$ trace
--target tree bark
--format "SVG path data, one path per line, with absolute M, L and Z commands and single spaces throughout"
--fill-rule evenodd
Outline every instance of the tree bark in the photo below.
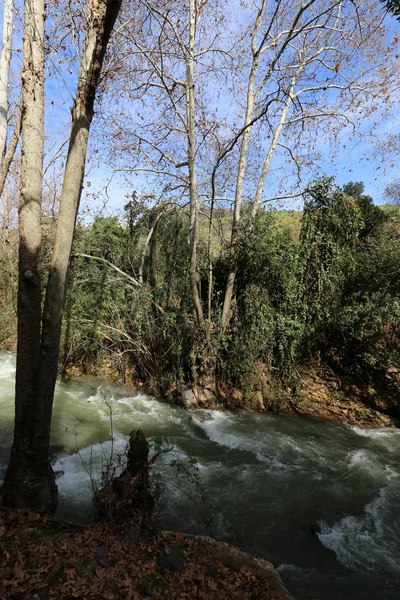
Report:
M 113 26 L 120 10 L 121 0 L 91 0 L 89 4 L 86 37 L 79 71 L 77 93 L 72 111 L 72 122 L 69 146 L 60 201 L 55 243 L 49 273 L 44 304 L 40 337 L 40 282 L 37 273 L 37 258 L 40 245 L 40 199 L 34 205 L 38 212 L 34 219 L 37 243 L 29 254 L 30 262 L 23 256 L 20 281 L 21 299 L 25 302 L 20 309 L 24 329 L 19 329 L 20 358 L 17 362 L 17 400 L 15 438 L 11 457 L 4 485 L 3 496 L 8 505 L 25 507 L 43 512 L 54 512 L 57 500 L 57 490 L 49 459 L 50 428 L 55 385 L 57 376 L 62 316 L 65 298 L 67 275 L 78 208 L 82 190 L 89 133 L 96 91 L 106 50 Z M 37 20 L 35 32 L 43 41 L 43 0 L 29 0 L 34 7 Z M 37 178 L 40 189 L 42 168 L 37 170 L 37 154 L 32 150 L 29 159 L 35 163 L 31 165 L 30 178 Z M 26 19 L 26 40 L 31 41 L 33 20 Z M 43 62 L 36 66 L 37 77 L 43 82 Z M 24 119 L 23 138 L 27 137 Z M 26 473 L 26 477 L 21 480 L 21 470 Z M 25 112 L 33 109 L 25 105 Z M 26 342 L 26 331 L 31 335 Z M 34 262 L 31 269 L 32 256 L 36 258 Z M 32 319 L 27 324 L 27 315 Z M 35 301 L 34 305 L 30 301 L 32 297 Z
M 10 214 L 9 207 L 9 200 L 7 186 L 3 186 L 2 194 L 3 204 L 2 227 L 3 235 L 3 239 L 7 239 L 8 235 L 9 225 L 9 218 Z
M 249 145 L 252 128 L 251 124 L 253 117 L 255 98 L 255 81 L 259 64 L 259 54 L 260 50 L 257 46 L 257 34 L 260 28 L 265 6 L 265 1 L 263 1 L 259 9 L 253 32 L 252 33 L 251 48 L 253 57 L 248 82 L 247 89 L 246 110 L 244 124 L 245 129 L 242 137 L 240 151 L 238 171 L 236 182 L 234 209 L 231 232 L 230 253 L 230 263 L 228 277 L 225 292 L 221 319 L 223 332 L 225 330 L 230 318 L 236 273 L 236 261 L 235 252 L 238 240 L 239 225 L 240 221 L 244 179 L 245 175 Z
M 22 119 L 21 108 L 18 109 L 17 120 L 9 144 L 2 161 L 0 171 L 0 196 L 2 196 L 5 184 L 9 170 L 17 148 L 21 133 Z
M 56 488 L 53 474 L 48 460 L 37 453 L 38 433 L 43 428 L 37 413 L 37 387 L 40 364 L 41 296 L 41 284 L 39 270 L 39 258 L 41 243 L 41 213 L 44 129 L 44 0 L 29 0 L 25 3 L 24 22 L 24 63 L 22 75 L 22 102 L 23 124 L 21 167 L 21 188 L 19 212 L 19 269 L 18 292 L 18 333 L 14 441 L 2 492 L 5 504 L 17 507 L 30 507 L 40 511 L 48 507 L 55 508 Z
M 195 159 L 196 149 L 196 131 L 195 114 L 196 106 L 195 101 L 194 78 L 194 60 L 196 25 L 196 11 L 195 0 L 189 0 L 189 41 L 188 50 L 186 58 L 186 103 L 188 150 L 189 174 L 190 210 L 190 286 L 198 323 L 203 329 L 205 324 L 203 310 L 199 290 L 199 276 L 197 268 L 197 250 L 199 233 L 198 212 L 198 188 Z
M 89 4 L 88 26 L 85 40 L 85 44 L 80 66 L 77 93 L 72 111 L 72 122 L 69 146 L 60 201 L 55 242 L 50 267 L 43 310 L 38 398 L 38 419 L 47 426 L 44 432 L 42 449 L 44 454 L 48 456 L 50 429 L 54 392 L 57 374 L 61 332 L 62 317 L 65 301 L 67 276 L 78 209 L 82 191 L 89 134 L 96 92 L 103 62 L 110 35 L 121 6 L 121 0 L 92 0 Z
M 140 262 L 139 266 L 138 275 L 138 281 L 141 286 L 144 282 L 144 271 L 145 261 L 149 246 L 151 241 L 157 225 L 162 215 L 161 210 L 155 218 L 153 222 L 146 237 L 141 254 Z
M 13 0 L 4 0 L 3 17 L 2 44 L 0 56 L 0 157 L 2 157 L 6 146 L 7 130 L 8 104 L 8 89 L 9 73 L 11 58 L 13 19 Z

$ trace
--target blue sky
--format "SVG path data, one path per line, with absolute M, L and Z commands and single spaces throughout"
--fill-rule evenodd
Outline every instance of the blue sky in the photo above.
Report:
M 349 141 L 345 132 L 336 139 L 335 147 L 341 150 L 335 155 L 335 149 L 322 138 L 316 144 L 316 148 L 322 155 L 320 174 L 336 175 L 338 185 L 351 181 L 363 181 L 365 185 L 365 192 L 371 195 L 378 204 L 384 201 L 384 190 L 387 184 L 396 179 L 400 179 L 399 145 L 389 148 L 385 157 L 377 153 L 373 140 L 361 139 L 358 143 Z M 86 181 L 81 204 L 82 214 L 92 214 L 100 210 L 106 213 L 121 212 L 129 194 L 135 189 L 139 193 L 149 189 L 149 179 L 143 173 L 132 176 L 130 181 L 126 182 L 126 175 L 113 172 L 104 162 L 96 160 L 95 148 L 92 140 L 89 151 L 89 159 Z M 64 65 L 52 67 L 52 76 L 46 79 L 46 122 L 48 158 L 68 136 L 72 99 L 68 88 L 74 89 L 77 71 L 67 72 Z M 383 147 L 385 136 L 391 136 L 400 140 L 399 90 L 400 86 L 399 74 L 399 88 L 393 92 L 393 110 L 389 110 L 387 115 L 378 128 L 383 138 Z M 390 25 L 394 33 L 400 33 L 400 24 L 392 18 Z M 299 200 L 286 201 L 285 208 L 298 208 Z M 15 63 L 20 62 L 21 55 L 14 54 Z M 362 125 L 366 132 L 370 126 L 367 121 Z M 18 35 L 14 45 L 21 46 Z M 61 160 L 56 168 L 61 169 Z M 0 11 L 0 19 L 2 19 L 2 5 Z

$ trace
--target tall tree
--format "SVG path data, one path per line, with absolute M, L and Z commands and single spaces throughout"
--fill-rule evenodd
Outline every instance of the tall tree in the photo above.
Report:
M 21 178 L 19 275 L 18 296 L 18 335 L 16 389 L 16 409 L 14 439 L 9 463 L 2 492 L 5 503 L 11 506 L 30 508 L 42 512 L 54 512 L 57 502 L 57 489 L 49 458 L 50 429 L 53 401 L 57 372 L 62 318 L 72 241 L 82 188 L 90 126 L 92 121 L 94 103 L 106 50 L 114 24 L 120 10 L 121 0 L 89 0 L 86 22 L 86 33 L 81 59 L 76 94 L 72 111 L 72 124 L 59 209 L 55 243 L 48 276 L 43 311 L 39 267 L 41 236 L 41 209 L 43 153 L 44 26 L 45 11 L 43 0 L 27 0 L 25 4 L 24 29 L 24 70 L 22 80 L 23 112 L 22 172 Z
M 3 17 L 2 46 L 0 54 L 0 196 L 2 196 L 8 172 L 18 144 L 21 130 L 21 110 L 18 106 L 15 126 L 8 146 L 6 149 L 7 136 L 7 132 L 9 121 L 9 77 L 12 49 L 13 18 L 14 10 L 14 4 L 13 0 L 5 0 L 4 4 Z M 3 198 L 3 228 L 7 229 L 8 217 L 8 211 L 7 198 Z
M 2 159 L 6 144 L 7 132 L 8 106 L 8 90 L 9 74 L 11 58 L 12 40 L 13 18 L 13 0 L 5 0 L 3 7 L 3 19 L 2 42 L 2 46 L 0 54 L 0 162 Z
M 220 201 L 233 208 L 230 239 L 225 247 L 231 259 L 224 292 L 213 296 L 212 249 L 208 243 L 208 320 L 222 299 L 221 328 L 226 328 L 232 312 L 236 278 L 235 256 L 243 202 L 252 203 L 254 215 L 271 198 L 300 196 L 302 183 L 319 164 L 321 140 L 335 144 L 346 129 L 350 137 L 359 139 L 361 121 L 383 107 L 378 97 L 388 91 L 395 66 L 394 57 L 387 57 L 382 13 L 378 19 L 372 10 L 376 0 L 335 1 L 315 0 L 288 2 L 242 2 L 240 20 L 223 11 L 218 2 L 201 2 L 193 7 L 187 0 L 152 2 L 148 0 L 137 0 L 126 7 L 125 25 L 120 28 L 120 46 L 115 58 L 114 78 L 119 81 L 118 94 L 108 100 L 109 114 L 105 127 L 110 127 L 114 145 L 108 161 L 117 170 L 146 175 L 139 184 L 147 191 L 155 191 L 165 199 L 191 207 L 191 289 L 198 322 L 202 323 L 204 290 L 199 290 L 198 280 L 204 278 L 204 249 L 195 242 L 196 222 L 207 217 L 211 233 L 214 206 Z M 134 68 L 137 76 L 133 82 L 131 74 Z M 192 72 L 193 86 L 187 78 Z
M 388 69 L 376 60 L 385 51 L 380 23 L 371 13 L 369 3 L 316 0 L 288 3 L 278 0 L 273 6 L 266 2 L 261 3 L 254 21 L 250 22 L 251 39 L 247 82 L 247 95 L 242 126 L 233 141 L 240 146 L 230 244 L 231 265 L 227 279 L 222 314 L 222 326 L 224 330 L 230 318 L 236 273 L 236 250 L 242 201 L 245 197 L 253 203 L 253 217 L 264 201 L 263 193 L 274 155 L 279 149 L 281 162 L 293 164 L 299 186 L 304 166 L 310 168 L 317 160 L 318 153 L 315 149 L 322 132 L 328 137 L 339 137 L 341 129 L 349 127 L 351 135 L 361 136 L 358 126 L 361 114 L 368 110 L 377 111 L 378 88 L 384 93 L 393 74 L 393 65 Z M 230 141 L 223 153 L 225 158 L 234 147 Z M 256 182 L 254 196 L 250 184 L 252 178 Z M 286 190 L 289 169 L 285 167 Z M 270 200 L 275 194 L 270 194 L 266 200 Z
M 216 85 L 220 65 L 215 57 L 219 55 L 218 39 L 223 11 L 218 8 L 218 2 L 184 0 L 155 2 L 144 0 L 138 0 L 126 6 L 125 25 L 120 29 L 119 51 L 115 61 L 115 77 L 119 79 L 118 98 L 113 97 L 114 114 L 107 121 L 106 128 L 111 124 L 114 147 L 109 160 L 115 168 L 137 174 L 145 172 L 148 186 L 157 180 L 157 195 L 173 203 L 188 204 L 190 223 L 190 249 L 189 280 L 194 309 L 199 327 L 204 328 L 205 320 L 200 288 L 200 279 L 198 253 L 199 217 L 205 197 L 204 185 L 206 164 L 210 159 L 209 147 L 214 134 L 215 122 L 210 118 L 204 87 Z M 131 75 L 134 68 L 137 77 L 133 81 Z M 140 23 L 140 32 L 135 31 Z

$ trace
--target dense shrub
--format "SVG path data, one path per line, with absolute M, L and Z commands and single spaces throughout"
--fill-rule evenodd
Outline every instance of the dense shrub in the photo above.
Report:
M 185 210 L 160 205 L 153 209 L 145 208 L 136 199 L 127 205 L 127 226 L 114 218 L 97 218 L 92 225 L 81 225 L 77 230 L 64 329 L 65 333 L 64 360 L 84 367 L 105 357 L 112 357 L 118 366 L 130 362 L 140 376 L 160 392 L 169 393 L 182 384 L 202 376 L 207 372 L 235 385 L 257 389 L 260 372 L 283 382 L 294 381 L 300 365 L 328 365 L 330 369 L 364 379 L 375 378 L 387 383 L 399 364 L 400 278 L 398 266 L 400 262 L 399 225 L 397 217 L 373 205 L 371 197 L 363 195 L 363 184 L 348 184 L 340 189 L 331 178 L 324 177 L 310 185 L 305 195 L 305 203 L 299 236 L 293 236 L 293 227 L 281 225 L 279 211 L 259 211 L 255 219 L 245 210 L 241 223 L 236 254 L 237 274 L 232 319 L 223 333 L 219 325 L 224 286 L 228 269 L 228 261 L 222 225 L 212 239 L 213 277 L 212 314 L 204 332 L 198 329 L 194 315 L 189 285 L 189 219 Z M 208 291 L 207 227 L 203 224 L 199 250 L 200 291 L 205 305 Z M 218 217 L 221 223 L 230 216 L 222 213 Z M 137 283 L 141 268 L 143 284 Z

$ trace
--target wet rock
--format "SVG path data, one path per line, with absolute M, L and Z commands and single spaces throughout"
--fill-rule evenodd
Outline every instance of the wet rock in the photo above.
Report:
M 183 572 L 185 565 L 185 557 L 182 551 L 178 546 L 174 546 L 169 554 L 165 556 L 158 559 L 157 567 L 160 571 L 164 570 L 168 570 L 174 572 Z
M 192 389 L 184 385 L 181 392 L 178 396 L 175 401 L 175 404 L 182 407 L 186 409 L 190 409 L 194 405 L 196 404 L 193 391 Z
M 214 407 L 218 405 L 218 396 L 214 383 L 207 380 L 207 381 L 200 382 L 194 387 L 193 392 L 194 400 L 194 404 L 197 405 L 209 407 Z
M 230 405 L 234 408 L 240 408 L 238 409 L 244 408 L 245 404 L 245 396 L 243 391 L 239 389 L 235 388 L 233 388 L 230 393 Z

